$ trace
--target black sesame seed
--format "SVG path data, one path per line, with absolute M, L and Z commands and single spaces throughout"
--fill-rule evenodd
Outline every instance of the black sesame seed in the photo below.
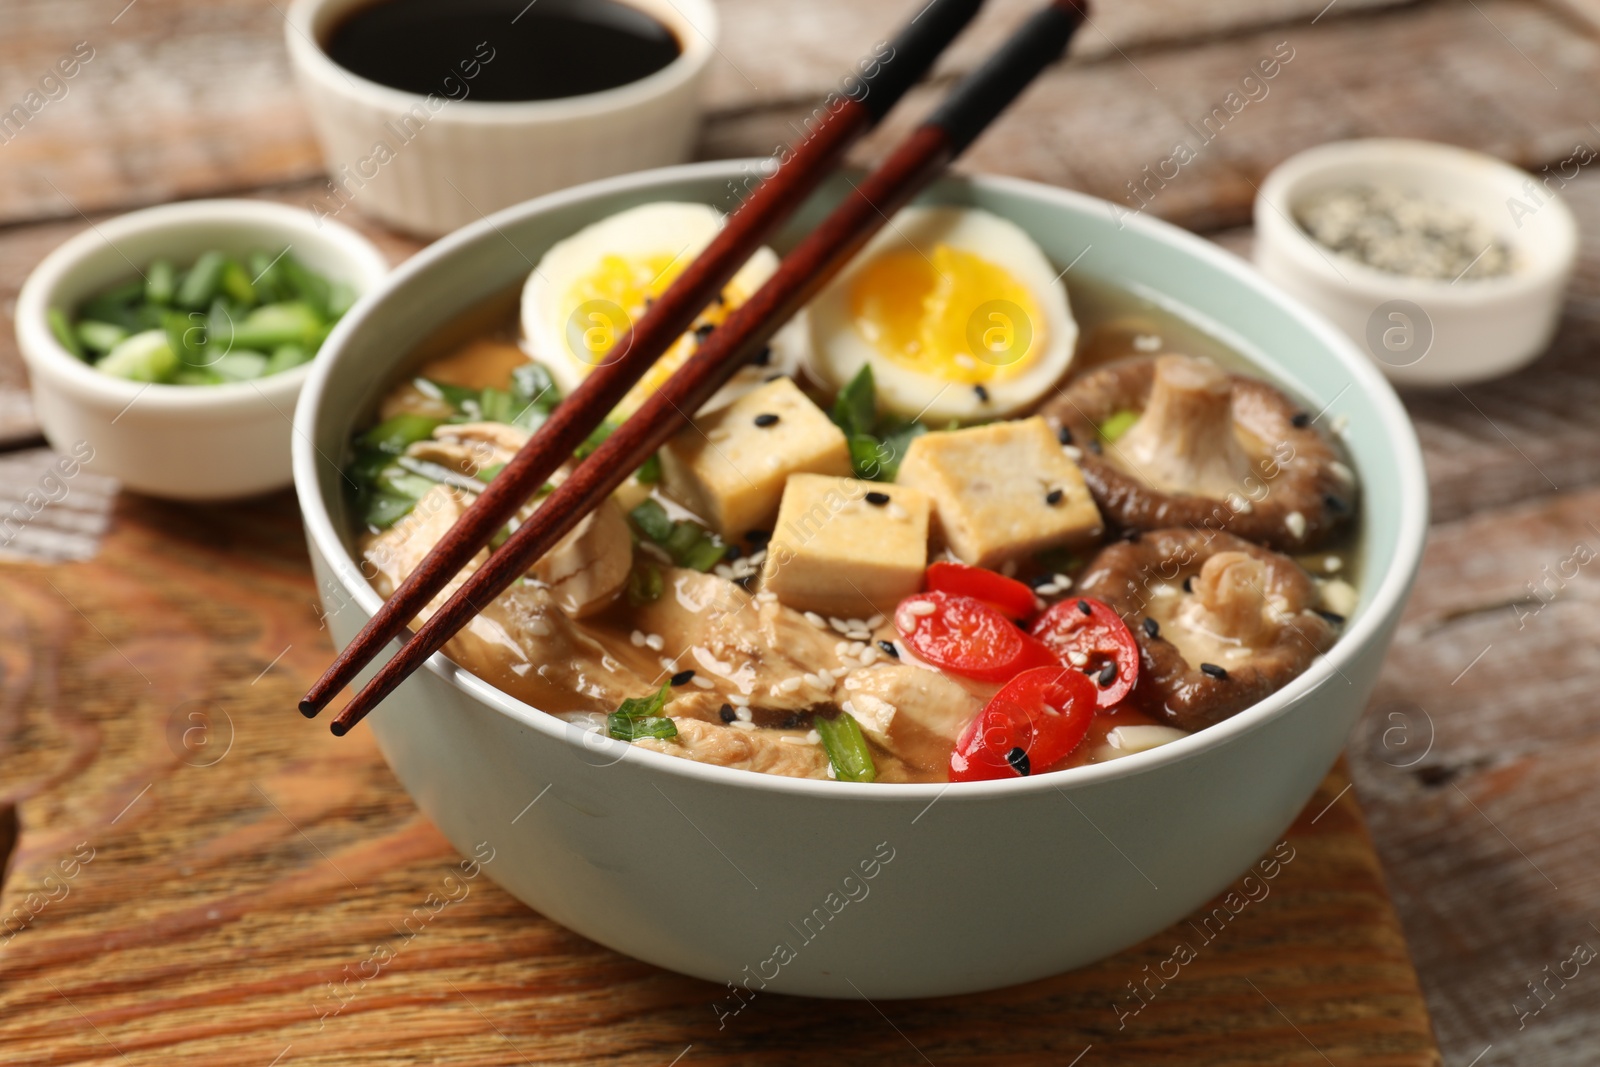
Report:
M 1219 680 L 1227 680 L 1228 676 L 1228 672 L 1223 667 L 1210 663 L 1201 663 L 1200 668 L 1201 672 L 1212 678 Z
M 761 366 L 765 366 L 769 364 L 771 356 L 771 346 L 764 346 L 756 355 L 752 361 L 754 365 Z
M 733 723 L 737 717 L 732 705 L 724 703 L 719 710 L 719 716 L 722 722 L 727 723 Z
M 687 684 L 694 678 L 696 673 L 694 669 L 686 669 L 673 675 L 670 680 L 673 687 L 680 687 Z
M 1182 585 L 1184 592 L 1189 593 L 1193 593 L 1193 578 L 1191 576 L 1185 578 Z
M 1098 439 L 1091 439 L 1088 443 L 1088 448 L 1090 452 L 1096 455 L 1102 455 L 1103 449 Z
M 1292 426 L 1299 429 L 1304 429 L 1310 425 L 1311 418 L 1307 412 L 1299 412 L 1292 416 L 1291 421 Z
M 1315 613 L 1330 623 L 1336 626 L 1341 626 L 1346 622 L 1346 617 L 1340 614 L 1329 611 L 1318 609 L 1313 609 Z
M 1070 446 L 1073 442 L 1073 434 L 1069 427 L 1064 425 L 1057 430 L 1058 441 L 1064 446 Z
M 988 403 L 990 399 L 989 393 L 985 386 L 981 384 L 975 384 L 973 388 L 978 400 L 984 403 Z
M 1107 688 L 1116 681 L 1117 675 L 1117 665 L 1113 662 L 1107 662 L 1100 671 L 1097 679 L 1098 683 L 1101 688 Z
M 1006 760 L 1019 776 L 1028 776 L 1031 771 L 1030 762 L 1026 751 L 1020 747 L 1015 747 L 1006 753 Z
M 1347 510 L 1347 505 L 1342 499 L 1332 494 L 1328 494 L 1324 496 L 1324 502 L 1330 510 L 1336 513 L 1342 513 Z
M 889 495 L 880 491 L 869 491 L 865 496 L 866 501 L 873 506 L 882 507 L 890 503 L 890 499 Z
M 1079 610 L 1083 615 L 1088 616 L 1092 614 L 1092 608 L 1088 601 L 1080 598 L 1077 602 L 1077 606 Z
M 713 324 L 707 322 L 695 327 L 694 333 L 697 339 L 702 341 L 712 333 L 717 327 Z
M 1140 541 L 1143 532 L 1136 528 L 1129 528 L 1121 532 L 1121 538 L 1127 542 L 1132 543 L 1136 543 Z
M 759 529 L 753 529 L 745 533 L 745 538 L 751 545 L 759 547 L 766 545 L 769 541 L 772 535 L 771 531 Z
M 1143 620 L 1143 629 L 1147 636 L 1152 639 L 1158 638 L 1160 634 L 1160 625 L 1155 619 L 1147 617 Z
M 1051 506 L 1056 506 L 1060 504 L 1064 497 L 1064 490 L 1057 488 L 1050 491 L 1046 496 L 1046 503 Z
M 879 640 L 877 643 L 878 647 L 888 656 L 898 659 L 900 655 L 897 648 L 894 643 L 888 640 Z
M 780 421 L 780 415 L 773 413 L 762 413 L 755 416 L 753 421 L 756 426 L 762 428 L 770 427 L 776 424 Z

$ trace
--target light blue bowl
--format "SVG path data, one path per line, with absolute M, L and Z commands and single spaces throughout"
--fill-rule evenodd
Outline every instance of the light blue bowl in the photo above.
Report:
M 949 179 L 924 199 L 976 205 L 1021 223 L 1056 261 L 1088 274 L 1155 298 L 1236 347 L 1340 425 L 1363 488 L 1363 598 L 1334 649 L 1278 694 L 1222 724 L 1160 748 L 1114 761 L 1031 778 L 955 785 L 874 785 L 788 779 L 692 763 L 586 733 L 501 692 L 436 655 L 367 720 L 397 777 L 464 855 L 494 853 L 484 872 L 545 916 L 624 953 L 717 983 L 707 1007 L 719 1016 L 739 1006 L 723 983 L 818 996 L 908 997 L 958 993 L 1008 985 L 1083 965 L 1141 940 L 1190 913 L 1272 849 L 1339 754 L 1370 693 L 1417 567 L 1426 529 L 1426 485 L 1415 433 L 1389 385 L 1347 339 L 1216 246 L 1154 219 L 1115 217 L 1109 203 L 1038 184 L 1001 178 Z M 354 562 L 339 472 L 352 430 L 363 423 L 415 344 L 490 296 L 517 285 L 549 246 L 590 222 L 635 204 L 671 198 L 719 204 L 745 164 L 723 162 L 653 171 L 595 183 L 519 205 L 443 239 L 404 265 L 345 318 L 325 345 L 297 408 L 294 466 L 313 561 L 335 641 L 346 644 L 380 604 Z M 833 181 L 776 241 L 781 252 L 850 187 Z

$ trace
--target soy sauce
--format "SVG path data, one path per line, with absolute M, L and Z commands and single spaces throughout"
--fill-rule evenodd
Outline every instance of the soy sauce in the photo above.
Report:
M 484 101 L 511 102 L 555 99 L 602 91 L 637 81 L 669 65 L 680 53 L 680 43 L 669 29 L 650 15 L 614 0 L 410 0 L 382 0 L 356 10 L 331 31 L 323 48 L 337 64 L 367 79 L 402 91 Z

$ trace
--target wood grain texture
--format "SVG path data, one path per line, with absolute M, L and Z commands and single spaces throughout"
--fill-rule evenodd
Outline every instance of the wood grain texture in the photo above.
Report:
M 1247 223 L 1257 184 L 1271 167 L 1295 152 L 1325 141 L 1367 136 L 1407 136 L 1467 145 L 1527 166 L 1566 159 L 1577 140 L 1597 141 L 1590 101 L 1600 89 L 1600 41 L 1574 32 L 1575 22 L 1538 5 L 1507 0 L 1468 3 L 1431 3 L 1354 18 L 1296 22 L 1188 47 L 1115 54 L 1054 67 L 970 149 L 958 169 L 1016 175 L 1090 192 L 1132 211 L 1148 200 L 1148 212 L 1200 231 Z M 774 108 L 729 116 L 708 128 L 703 153 L 717 157 L 769 153 L 805 115 L 805 108 Z M 880 152 L 931 106 L 943 88 L 932 85 L 913 94 L 857 152 L 863 160 Z M 1261 60 L 1293 54 L 1272 79 L 1246 87 L 1244 80 Z M 1195 158 L 1166 168 L 1170 182 L 1150 179 L 1183 143 Z
M 11 1066 L 82 1063 L 340 1064 L 462 1063 L 665 1064 L 688 1049 L 682 1063 L 906 1063 L 1066 1063 L 1092 1045 L 1083 1063 L 1158 1064 L 1437 1065 L 1406 948 L 1344 772 L 1332 774 L 1287 838 L 1287 860 L 1263 897 L 1210 937 L 1184 923 L 1117 957 L 1073 974 L 983 996 L 874 1005 L 759 997 L 721 1030 L 711 1004 L 727 991 L 626 959 L 583 940 L 520 906 L 483 877 L 409 940 L 396 931 L 459 861 L 393 780 L 365 730 L 338 742 L 294 713 L 294 698 L 328 656 L 293 505 L 283 496 L 234 508 L 180 508 L 124 498 L 101 556 L 70 567 L 0 565 L 6 718 L 0 718 L 0 804 L 16 804 L 24 831 L 0 910 L 21 932 L 0 936 L 0 1060 Z M 1139 1012 L 1126 987 L 1169 958 L 1180 941 L 1198 955 Z M 328 987 L 356 973 L 379 944 L 395 954 L 378 975 L 346 986 L 340 1011 Z

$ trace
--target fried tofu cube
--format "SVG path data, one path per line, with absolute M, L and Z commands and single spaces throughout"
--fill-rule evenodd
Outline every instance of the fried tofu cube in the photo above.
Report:
M 900 599 L 920 589 L 927 558 L 931 500 L 917 488 L 810 474 L 795 474 L 788 479 L 763 570 L 763 589 L 775 593 L 781 602 L 795 609 L 846 618 L 864 618 L 876 612 L 890 614 Z
M 724 539 L 737 540 L 753 529 L 770 529 L 789 477 L 801 472 L 840 476 L 851 475 L 852 466 L 845 434 L 785 376 L 775 380 L 700 418 L 668 442 L 660 452 L 665 492 L 705 519 Z
M 1104 522 L 1076 464 L 1069 458 L 1043 418 L 1035 417 L 945 432 L 928 433 L 913 440 L 898 472 L 897 483 L 923 490 L 935 501 L 934 530 L 963 562 L 988 568 L 1047 548 L 1087 546 L 1102 535 Z

